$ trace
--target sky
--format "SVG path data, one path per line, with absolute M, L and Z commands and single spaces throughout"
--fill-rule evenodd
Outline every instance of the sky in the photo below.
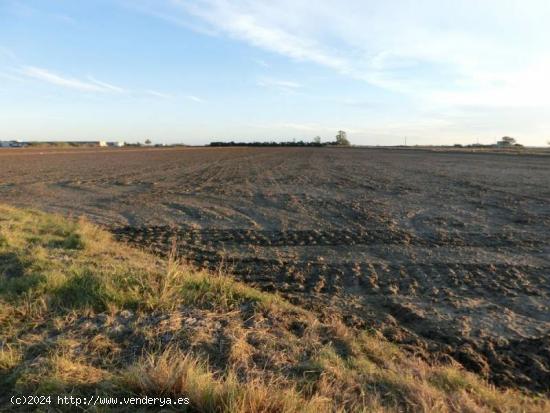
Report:
M 504 135 L 516 137 L 521 144 L 544 147 L 550 139 L 550 2 L 546 0 L 391 0 L 86 0 L 0 0 L 0 139 L 41 140 L 115 140 L 205 144 L 217 139 L 234 141 L 312 139 L 315 135 L 331 141 L 339 130 L 346 130 L 353 145 L 378 145 L 419 144 L 492 143 Z

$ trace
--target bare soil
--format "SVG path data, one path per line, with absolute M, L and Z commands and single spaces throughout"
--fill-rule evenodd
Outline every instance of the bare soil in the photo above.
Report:
M 380 330 L 385 336 L 429 360 L 454 359 L 498 385 L 550 392 L 550 160 L 549 156 L 375 149 L 297 148 L 182 148 L 178 149 L 12 149 L 0 150 L 0 202 L 77 216 L 83 215 L 111 230 L 119 238 L 165 255 L 175 238 L 180 255 L 202 267 L 229 267 L 236 277 L 269 291 L 278 291 L 287 298 L 327 316 L 339 311 L 350 326 Z

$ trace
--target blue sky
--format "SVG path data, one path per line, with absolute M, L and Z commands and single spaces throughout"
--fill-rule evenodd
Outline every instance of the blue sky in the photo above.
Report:
M 0 0 L 0 139 L 116 139 L 201 144 L 216 139 L 254 140 L 332 138 L 340 128 L 346 131 L 354 144 L 402 144 L 406 135 L 410 144 L 492 143 L 504 134 L 517 137 L 522 144 L 543 146 L 550 140 L 550 24 L 550 2 L 543 0 L 486 0 L 482 1 L 396 0 L 385 2 L 374 0 L 233 0 L 87 0 Z

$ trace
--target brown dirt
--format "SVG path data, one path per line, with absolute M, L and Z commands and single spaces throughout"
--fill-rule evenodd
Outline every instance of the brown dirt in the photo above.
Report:
M 356 149 L 240 148 L 222 149 L 192 148 L 188 149 L 110 150 L 0 150 L 0 198 L 3 202 L 74 215 L 84 215 L 110 228 L 120 238 L 165 254 L 175 236 L 181 254 L 201 266 L 229 266 L 237 277 L 265 289 L 278 291 L 295 302 L 327 315 L 336 310 L 345 314 L 348 323 L 359 328 L 374 328 L 428 359 L 452 357 L 501 386 L 517 386 L 537 391 L 550 391 L 550 164 L 548 157 L 473 153 Z

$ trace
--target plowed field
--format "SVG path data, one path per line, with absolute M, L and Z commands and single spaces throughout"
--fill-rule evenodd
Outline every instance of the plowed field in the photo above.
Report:
M 106 149 L 58 150 L 12 149 L 0 150 L 0 202 L 74 215 L 83 215 L 109 228 L 119 238 L 165 255 L 175 241 L 180 256 L 200 266 L 229 268 L 237 277 L 266 290 L 275 291 L 328 317 L 339 313 L 351 326 L 373 329 L 428 359 L 453 359 L 502 386 L 516 386 L 537 391 L 550 391 L 550 156 L 478 154 L 405 150 L 315 148 L 187 148 L 183 149 Z

